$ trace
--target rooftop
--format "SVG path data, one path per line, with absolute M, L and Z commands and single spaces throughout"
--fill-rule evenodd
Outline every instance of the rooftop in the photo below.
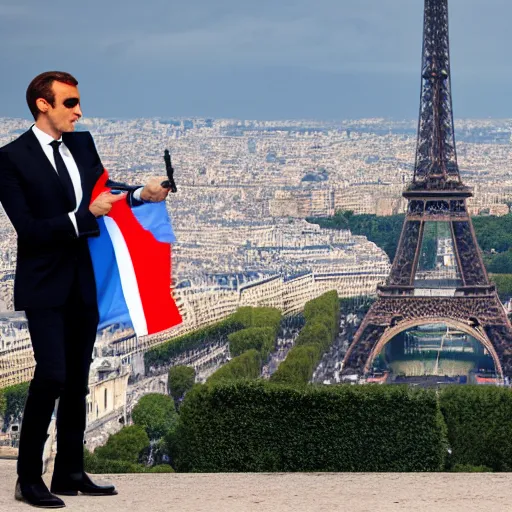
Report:
M 424 512 L 469 512 L 487 510 L 509 510 L 512 499 L 512 474 L 474 473 L 428 473 L 374 473 L 368 474 L 346 473 L 270 473 L 196 474 L 146 474 L 95 476 L 94 480 L 114 483 L 120 494 L 112 497 L 92 497 L 88 496 L 64 497 L 68 511 L 104 512 L 107 508 L 111 512 L 143 511 L 166 512 L 173 510 L 184 512 L 299 512 L 303 511 L 326 512 L 343 510 L 353 512 L 419 511 Z M 14 460 L 0 460 L 0 511 L 31 511 L 28 505 L 14 500 L 14 489 L 16 478 Z M 49 476 L 45 474 L 45 480 L 49 485 Z

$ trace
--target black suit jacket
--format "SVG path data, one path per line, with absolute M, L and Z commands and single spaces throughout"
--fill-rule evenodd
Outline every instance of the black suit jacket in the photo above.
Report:
M 95 304 L 96 292 L 93 270 L 86 238 L 99 235 L 99 228 L 95 216 L 89 211 L 92 189 L 104 170 L 90 132 L 63 133 L 63 141 L 73 156 L 80 174 L 83 198 L 76 213 L 78 236 L 68 214 L 72 209 L 65 189 L 31 128 L 14 141 L 0 149 L 0 200 L 17 233 L 17 264 L 14 288 L 14 302 L 16 310 L 64 305 L 66 301 L 75 278 L 79 279 L 81 293 L 86 304 Z M 133 191 L 138 187 L 128 187 L 118 184 L 131 189 L 127 200 L 133 203 Z M 111 181 L 106 184 L 114 188 L 116 183 Z

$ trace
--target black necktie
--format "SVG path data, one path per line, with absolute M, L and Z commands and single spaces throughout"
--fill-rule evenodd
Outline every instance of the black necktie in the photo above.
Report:
M 59 147 L 62 141 L 55 140 L 50 143 L 53 149 L 54 158 L 57 172 L 70 201 L 71 201 L 72 209 L 74 209 L 76 205 L 76 199 L 74 187 L 70 176 L 68 170 L 62 157 L 59 150 Z

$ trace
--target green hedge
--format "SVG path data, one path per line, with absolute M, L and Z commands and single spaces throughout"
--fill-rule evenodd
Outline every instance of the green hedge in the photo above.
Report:
M 445 388 L 440 395 L 441 408 L 448 428 L 448 439 L 452 450 L 451 465 L 478 466 L 485 466 L 491 468 L 495 471 L 512 471 L 512 393 L 510 389 L 487 386 L 458 386 Z
M 239 308 L 232 316 L 232 320 L 233 322 L 242 324 L 244 328 L 255 327 L 272 327 L 277 335 L 281 320 L 282 313 L 278 309 L 269 307 L 252 307 L 248 306 Z
M 285 360 L 279 365 L 277 370 L 270 378 L 271 382 L 304 385 L 308 383 L 312 377 L 315 369 L 320 361 L 323 353 L 327 351 L 336 337 L 339 330 L 340 309 L 337 291 L 333 290 L 325 293 L 319 297 L 307 302 L 304 309 L 304 315 L 306 322 L 295 341 L 295 345 L 289 352 Z
M 339 302 L 338 295 L 336 290 L 332 290 L 323 294 L 317 298 L 307 302 L 304 308 L 304 317 L 307 322 L 312 320 L 319 315 L 321 316 L 326 314 L 334 317 L 339 316 Z
M 193 350 L 199 348 L 212 339 L 220 339 L 226 336 L 230 333 L 246 327 L 236 319 L 235 314 L 222 321 L 207 327 L 179 337 L 172 339 L 145 352 L 144 359 L 146 374 L 151 366 L 155 367 L 164 366 L 170 363 L 173 358 L 189 350 Z
M 319 344 L 309 344 L 295 347 L 289 352 L 284 362 L 281 363 L 269 380 L 275 383 L 295 385 L 296 386 L 303 386 L 308 384 L 322 355 L 322 351 Z
M 195 386 L 187 395 L 181 408 L 174 448 L 177 452 L 175 461 L 178 471 L 195 472 L 329 471 L 438 471 L 443 469 L 446 450 L 445 427 L 435 392 L 398 386 L 310 386 L 302 389 L 274 385 L 265 381 L 241 381 L 233 383 Z
M 246 351 L 252 349 L 257 349 L 261 354 L 263 359 L 267 360 L 271 352 L 275 349 L 276 339 L 276 332 L 275 327 L 271 326 L 269 327 L 251 327 L 229 334 L 228 337 L 230 352 L 231 356 L 235 357 L 240 355 Z
M 255 379 L 259 377 L 261 372 L 262 362 L 261 354 L 256 349 L 251 349 L 239 356 L 232 359 L 212 374 L 207 380 L 208 384 L 224 381 L 230 381 L 244 379 Z
M 321 323 L 313 322 L 315 323 L 307 323 L 300 332 L 295 341 L 295 346 L 308 345 L 316 344 L 320 347 L 322 351 L 326 351 L 332 342 L 332 334 L 328 327 Z

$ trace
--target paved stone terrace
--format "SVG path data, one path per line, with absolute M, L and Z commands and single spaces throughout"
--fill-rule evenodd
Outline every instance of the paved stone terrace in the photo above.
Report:
M 492 511 L 503 512 L 512 511 L 512 474 L 382 473 L 378 474 L 336 473 L 236 473 L 232 474 L 221 473 L 217 474 L 148 474 L 95 476 L 96 480 L 111 481 L 119 489 L 119 495 L 111 497 L 97 497 L 81 496 L 64 498 L 67 506 L 62 510 L 96 512 L 126 512 L 130 511 L 153 512 L 299 512 L 303 511 L 320 512 L 381 512 L 396 511 L 419 512 L 473 512 Z M 37 510 L 27 505 L 14 500 L 15 460 L 0 460 L 0 512 L 11 512 Z

